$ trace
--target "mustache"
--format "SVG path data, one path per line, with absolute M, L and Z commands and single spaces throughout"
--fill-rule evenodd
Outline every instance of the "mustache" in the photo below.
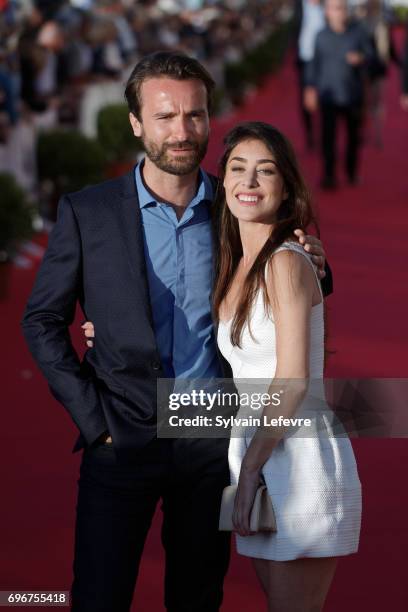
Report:
M 181 150 L 187 147 L 191 147 L 195 150 L 199 150 L 199 143 L 190 140 L 186 140 L 184 141 L 179 141 L 172 143 L 165 143 L 163 146 L 163 150 L 167 150 L 171 149 L 176 150 L 180 149 Z

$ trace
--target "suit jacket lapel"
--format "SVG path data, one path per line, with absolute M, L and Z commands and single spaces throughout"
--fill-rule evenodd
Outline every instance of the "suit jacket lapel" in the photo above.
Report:
M 147 277 L 147 273 L 143 241 L 142 218 L 140 209 L 138 196 L 135 184 L 134 172 L 132 171 L 122 177 L 122 190 L 120 196 L 120 223 L 123 240 L 127 250 L 130 270 L 138 289 L 138 295 L 145 308 L 152 327 L 153 329 L 153 319 Z

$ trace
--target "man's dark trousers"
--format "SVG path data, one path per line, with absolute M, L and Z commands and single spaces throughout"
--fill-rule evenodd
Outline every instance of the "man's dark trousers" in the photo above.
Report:
M 305 88 L 307 84 L 306 79 L 306 74 L 308 63 L 298 59 L 296 63 L 296 67 L 298 72 L 299 107 L 305 132 L 307 148 L 311 149 L 315 146 L 314 131 L 313 113 L 307 110 L 304 104 L 304 96 Z
M 345 168 L 348 179 L 353 182 L 357 179 L 358 161 L 358 156 L 360 145 L 360 134 L 362 122 L 362 107 L 360 104 L 356 105 L 340 106 L 332 103 L 320 101 L 321 112 L 322 148 L 324 163 L 324 179 L 335 180 L 336 154 L 336 131 L 338 118 L 341 117 L 345 119 L 347 134 L 347 142 L 345 156 Z
M 223 488 L 230 483 L 227 455 L 228 439 L 154 439 L 141 451 L 138 459 L 126 465 L 117 462 L 113 444 L 102 443 L 84 450 L 80 473 L 77 512 L 72 608 L 73 612 L 127 612 L 130 608 L 144 544 L 158 501 L 162 499 L 163 520 L 162 539 L 166 557 L 165 586 L 165 605 L 168 612 L 216 612 L 221 606 L 223 580 L 228 567 L 230 547 L 230 534 L 218 531 L 219 510 Z M 139 602 L 141 612 L 146 608 Z

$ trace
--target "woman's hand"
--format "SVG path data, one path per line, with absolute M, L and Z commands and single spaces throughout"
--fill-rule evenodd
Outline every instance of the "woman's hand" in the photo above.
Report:
M 95 332 L 93 324 L 91 321 L 86 321 L 85 323 L 80 326 L 84 330 L 84 334 L 86 338 L 86 344 L 89 348 L 93 347 L 93 341 L 89 339 L 95 337 Z
M 246 469 L 243 462 L 241 469 L 234 507 L 233 514 L 233 522 L 234 528 L 240 536 L 244 536 L 253 535 L 254 532 L 250 531 L 250 514 L 253 506 L 255 495 L 260 483 L 260 472 Z
M 298 238 L 299 242 L 307 252 L 311 254 L 313 262 L 317 265 L 317 272 L 320 279 L 322 279 L 326 276 L 325 269 L 326 254 L 325 253 L 322 242 L 316 237 L 311 235 L 307 235 L 304 231 L 300 229 L 296 229 L 294 233 Z

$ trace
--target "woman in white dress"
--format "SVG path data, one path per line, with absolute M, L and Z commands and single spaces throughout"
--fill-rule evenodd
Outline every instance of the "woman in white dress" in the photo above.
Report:
M 238 391 L 243 389 L 242 379 L 258 379 L 267 385 L 260 390 L 273 394 L 282 390 L 282 381 L 286 381 L 286 399 L 279 408 L 284 416 L 312 414 L 316 403 L 311 396 L 323 399 L 324 331 L 323 298 L 316 270 L 307 253 L 292 240 L 294 228 L 306 229 L 314 221 L 309 194 L 300 175 L 292 147 L 281 133 L 270 125 L 258 122 L 237 125 L 225 138 L 226 150 L 221 162 L 221 180 L 224 188 L 218 195 L 220 210 L 221 234 L 218 272 L 214 295 L 214 310 L 219 322 L 218 333 L 219 348 L 231 366 Z M 356 552 L 358 548 L 361 516 L 361 488 L 352 447 L 347 436 L 334 437 L 329 410 L 323 418 L 325 426 L 307 437 L 288 436 L 282 430 L 278 437 L 267 437 L 258 429 L 250 428 L 240 435 L 236 430 L 232 432 L 229 455 L 232 482 L 238 484 L 233 519 L 239 553 L 252 558 L 256 572 L 267 598 L 269 612 L 321 611 L 335 571 L 338 557 Z M 249 516 L 261 475 L 265 481 L 274 506 L 277 532 L 250 534 Z M 271 406 L 266 406 L 263 415 L 272 415 Z
M 216 203 L 219 207 L 221 233 L 217 276 L 214 293 L 214 310 L 218 323 L 218 343 L 221 351 L 230 364 L 238 391 L 248 390 L 247 379 L 256 382 L 256 392 L 267 391 L 271 395 L 285 388 L 288 398 L 278 409 L 287 416 L 317 416 L 324 402 L 323 378 L 324 344 L 323 298 L 316 269 L 304 249 L 291 240 L 295 228 L 307 229 L 314 221 L 309 194 L 300 175 L 291 145 L 280 132 L 271 126 L 260 122 L 249 122 L 236 126 L 225 139 L 226 149 L 221 162 L 221 184 Z M 336 568 L 337 558 L 358 551 L 361 515 L 361 488 L 353 452 L 348 437 L 334 437 L 328 408 L 323 415 L 324 427 L 305 437 L 288 436 L 282 431 L 281 438 L 262 436 L 251 427 L 242 433 L 233 429 L 229 455 L 232 482 L 238 485 L 233 521 L 237 534 L 237 552 L 253 559 L 255 569 L 267 599 L 269 612 L 314 612 L 321 611 Z M 277 532 L 250 534 L 249 514 L 262 475 L 274 506 Z M 90 344 L 95 332 L 91 322 L 86 322 L 85 334 Z M 274 416 L 266 405 L 264 413 Z

